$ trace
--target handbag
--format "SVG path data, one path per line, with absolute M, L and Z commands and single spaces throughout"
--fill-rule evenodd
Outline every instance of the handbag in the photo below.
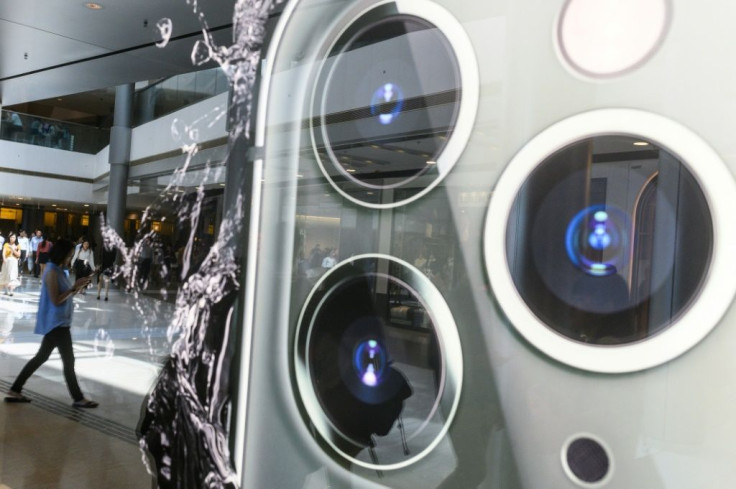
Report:
M 74 272 L 75 270 L 75 275 L 79 278 L 85 277 L 91 275 L 92 271 L 90 265 L 83 260 L 79 259 L 76 259 L 73 264 Z

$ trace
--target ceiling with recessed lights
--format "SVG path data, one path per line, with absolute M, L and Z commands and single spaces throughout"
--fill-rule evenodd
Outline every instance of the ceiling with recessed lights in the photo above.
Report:
M 232 36 L 231 29 L 234 0 L 212 0 L 195 2 L 184 0 L 109 0 L 97 2 L 101 9 L 86 8 L 86 2 L 78 0 L 26 0 L 0 2 L 0 105 L 7 106 L 102 89 L 128 83 L 156 79 L 193 71 L 191 52 L 196 41 L 202 38 L 203 25 L 191 5 L 197 3 L 210 32 L 218 43 L 229 44 Z M 156 46 L 162 39 L 157 23 L 163 19 L 170 19 L 172 27 L 170 40 L 164 48 Z M 205 68 L 215 66 L 210 64 L 196 68 Z

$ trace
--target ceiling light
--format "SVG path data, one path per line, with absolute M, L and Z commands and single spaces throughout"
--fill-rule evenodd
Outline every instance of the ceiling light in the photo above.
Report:
M 84 204 L 84 207 L 89 207 L 89 204 Z
M 430 165 L 436 165 L 436 161 L 429 160 L 425 162 L 427 163 L 425 164 Z
M 104 7 L 102 5 L 98 3 L 89 2 L 84 4 L 85 7 L 92 10 L 100 10 Z
M 637 141 L 633 143 L 633 145 L 638 146 L 648 146 L 649 144 L 648 142 L 642 141 Z
M 352 173 L 356 172 L 356 170 L 352 168 L 348 168 L 347 171 L 348 172 Z
M 52 207 L 56 207 L 57 205 L 56 204 L 52 204 Z

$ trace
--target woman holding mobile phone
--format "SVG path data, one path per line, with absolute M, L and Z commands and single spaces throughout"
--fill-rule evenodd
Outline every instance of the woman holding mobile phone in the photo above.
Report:
M 11 387 L 5 400 L 9 402 L 31 402 L 22 393 L 22 388 L 28 379 L 49 357 L 54 348 L 58 348 L 62 360 L 64 376 L 75 407 L 82 408 L 97 408 L 98 403 L 85 398 L 79 386 L 74 368 L 75 361 L 70 330 L 73 310 L 73 297 L 90 283 L 92 277 L 82 277 L 72 284 L 63 269 L 71 259 L 75 248 L 71 241 L 61 239 L 50 249 L 48 262 L 43 275 L 40 299 L 34 333 L 44 335 L 38 352 L 24 367 Z

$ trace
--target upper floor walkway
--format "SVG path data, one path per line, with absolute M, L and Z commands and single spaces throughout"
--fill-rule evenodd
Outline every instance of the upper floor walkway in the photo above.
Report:
M 175 169 L 185 164 L 187 155 L 182 148 L 197 144 L 198 150 L 189 162 L 190 179 L 197 180 L 196 172 L 206 167 L 217 167 L 223 164 L 226 142 L 227 79 L 219 68 L 174 77 L 146 87 L 136 92 L 130 156 L 129 195 L 165 187 Z M 0 196 L 9 198 L 53 200 L 74 203 L 106 204 L 109 169 L 109 130 L 7 111 L 3 111 L 0 127 Z

